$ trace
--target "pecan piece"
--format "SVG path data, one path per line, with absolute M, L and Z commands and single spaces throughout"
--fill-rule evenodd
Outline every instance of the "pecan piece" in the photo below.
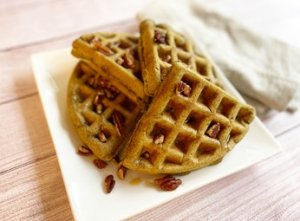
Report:
M 78 147 L 77 153 L 80 155 L 87 156 L 88 155 L 92 155 L 92 151 L 86 146 L 82 145 Z
M 95 37 L 91 42 L 91 43 L 95 48 L 98 51 L 103 54 L 107 56 L 110 56 L 114 54 L 114 52 L 108 47 L 104 45 Z
M 144 152 L 140 155 L 144 158 L 149 160 L 150 158 L 150 153 L 147 151 Z
M 154 37 L 154 42 L 155 42 L 159 44 L 166 44 L 167 42 L 167 37 L 166 33 L 164 33 L 160 31 L 155 30 Z
M 156 144 L 160 144 L 164 143 L 165 137 L 163 134 L 157 134 L 159 135 L 155 135 L 153 138 L 153 143 Z
M 221 127 L 220 123 L 216 122 L 218 123 L 213 123 L 211 124 L 206 132 L 207 135 L 212 138 L 217 138 L 218 135 L 221 129 Z
M 124 180 L 126 175 L 127 171 L 126 167 L 125 167 L 121 164 L 118 168 L 117 172 L 118 176 L 121 180 Z
M 176 92 L 183 95 L 187 97 L 189 97 L 191 92 L 191 87 L 189 85 L 182 81 L 181 81 L 177 84 L 176 91 Z
M 104 183 L 104 189 L 106 193 L 110 193 L 113 189 L 115 185 L 115 181 L 113 175 L 109 175 L 105 178 Z
M 118 112 L 114 112 L 112 115 L 112 119 L 116 129 L 118 135 L 121 136 L 123 131 L 123 128 L 124 124 L 123 126 L 124 121 L 123 116 Z
M 167 54 L 163 56 L 162 55 L 162 59 L 164 62 L 171 63 L 171 59 L 172 59 L 171 55 Z
M 176 189 L 177 189 L 178 186 L 181 185 L 182 181 L 181 180 L 174 177 L 170 175 L 168 175 L 161 178 L 159 178 L 154 180 L 154 184 L 155 184 L 160 187 L 161 190 L 168 191 L 172 191 Z
M 102 99 L 104 96 L 104 92 L 102 91 L 98 91 L 95 97 L 94 96 L 93 104 L 96 105 L 100 104 Z
M 122 66 L 126 67 L 124 68 L 134 69 L 136 65 L 135 63 L 135 59 L 131 52 L 130 51 L 126 51 L 126 52 L 122 57 L 123 61 Z
M 108 164 L 104 161 L 100 159 L 94 159 L 93 164 L 94 162 L 94 164 L 97 168 L 102 169 L 106 167 L 107 165 Z
M 103 143 L 106 143 L 107 142 L 107 138 L 104 132 L 102 131 L 100 131 L 100 133 L 98 135 L 99 140 Z

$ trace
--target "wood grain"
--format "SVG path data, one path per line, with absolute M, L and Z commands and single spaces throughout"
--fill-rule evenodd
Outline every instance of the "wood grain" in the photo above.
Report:
M 15 0 L 1 2 L 0 13 L 0 30 L 6 34 L 0 34 L 0 50 L 8 50 L 16 47 L 33 43 L 52 39 L 78 32 L 78 30 L 85 30 L 96 29 L 100 26 L 105 24 L 114 23 L 130 18 L 134 18 L 135 14 L 133 12 L 137 11 L 143 7 L 149 0 L 140 1 L 136 0 L 118 1 L 120 0 L 110 0 L 109 4 L 102 1 L 66 0 L 62 1 L 56 0 L 46 0 L 42 1 L 34 0 L 21 1 Z
M 0 2 L 0 28 L 3 34 L 0 35 L 0 115 L 1 122 L 0 131 L 0 220 L 73 220 L 57 160 L 33 77 L 30 60 L 30 55 L 37 52 L 59 48 L 69 47 L 73 39 L 86 32 L 103 31 L 137 31 L 137 25 L 133 18 L 137 10 L 146 5 L 149 0 L 140 1 L 136 0 L 121 1 L 117 0 L 104 1 L 38 0 L 21 1 L 17 0 Z M 143 220 L 147 217 L 153 220 L 171 219 L 176 220 L 200 219 L 205 220 L 212 219 L 219 220 L 225 217 L 229 220 L 236 218 L 236 214 L 241 214 L 241 219 L 262 220 L 299 220 L 300 178 L 299 157 L 300 111 L 293 113 L 279 112 L 272 112 L 263 119 L 264 123 L 277 138 L 283 147 L 283 152 L 270 159 L 241 172 L 223 179 L 166 204 L 137 216 L 137 220 Z M 237 15 L 246 13 L 250 9 L 240 6 L 244 10 L 231 11 Z M 255 25 L 258 18 L 251 16 L 246 24 Z M 282 33 L 287 36 L 289 28 L 285 32 L 281 32 L 282 22 L 280 27 L 272 31 Z M 300 45 L 299 39 L 294 33 L 290 39 Z M 257 204 L 262 205 L 260 209 L 252 210 Z M 237 2 L 234 0 L 226 0 L 226 2 Z M 271 21 L 264 20 L 266 25 Z M 298 10 L 295 6 L 293 14 Z M 284 7 L 288 4 L 281 2 Z M 284 11 L 290 10 L 286 7 Z
M 70 47 L 73 40 L 81 35 L 85 32 L 106 31 L 117 31 L 121 32 L 126 30 L 132 32 L 136 31 L 138 27 L 136 21 L 132 20 L 120 22 L 113 25 L 107 24 L 104 26 L 99 26 L 98 29 L 93 29 L 82 31 L 78 31 L 77 33 L 59 38 L 55 40 L 49 41 L 21 47 L 3 52 L 0 52 L 0 68 L 1 72 L 0 77 L 0 104 L 8 102 L 19 98 L 37 93 L 37 91 L 32 72 L 30 57 L 33 53 L 61 48 Z
M 0 185 L 1 194 L 0 197 L 0 220 L 71 220 L 73 219 L 64 187 L 57 160 L 55 155 L 54 155 L 44 159 L 21 167 L 8 173 L 0 175 L 1 180 Z

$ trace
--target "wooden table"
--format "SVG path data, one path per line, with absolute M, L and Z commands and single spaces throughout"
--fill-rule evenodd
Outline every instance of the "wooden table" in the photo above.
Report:
M 100 30 L 109 30 L 115 27 L 136 23 L 133 19 L 134 14 L 145 5 L 147 1 L 130 0 L 90 1 L 27 0 L 27 1 L 10 0 L 0 2 L 0 115 L 1 122 L 0 133 L 0 220 L 73 220 L 53 145 L 47 126 L 31 68 L 30 55 L 36 52 L 66 47 L 70 46 L 72 39 L 85 32 Z M 230 177 L 237 182 L 242 177 L 247 177 L 252 180 L 254 186 L 268 181 L 271 171 L 266 171 L 260 175 L 258 182 L 252 174 L 251 170 L 263 168 L 266 163 L 284 158 L 286 162 L 294 163 L 296 169 L 289 173 L 281 169 L 286 165 L 275 165 L 273 169 L 278 171 L 278 176 L 283 176 L 287 179 L 294 177 L 290 182 L 296 182 L 300 185 L 299 159 L 300 151 L 299 137 L 300 133 L 300 111 L 293 113 L 284 112 L 280 113 L 274 111 L 262 120 L 282 145 L 284 151 L 279 155 L 247 170 Z M 195 203 L 200 206 L 204 193 L 218 204 L 220 196 L 214 196 L 213 187 L 209 185 L 184 197 L 185 206 L 176 209 L 177 214 L 186 210 L 190 217 L 200 217 L 202 207 L 190 209 Z M 284 21 L 280 20 L 280 27 L 271 33 L 282 39 L 300 46 L 300 29 L 286 27 Z M 147 211 L 143 215 L 155 217 L 158 213 L 162 219 L 168 217 L 171 212 L 167 210 L 170 204 L 167 203 L 160 208 Z M 227 0 L 222 3 L 225 8 L 237 16 L 242 16 L 243 8 L 236 5 L 231 8 L 233 0 Z M 300 197 L 298 191 L 293 200 L 297 203 L 290 205 L 292 215 L 298 215 Z M 221 190 L 227 188 L 226 178 L 212 184 Z M 251 210 L 251 205 L 238 198 L 235 203 L 244 203 L 245 211 Z M 269 24 L 266 18 L 257 29 L 265 31 Z M 289 185 L 285 183 L 279 187 L 277 191 L 284 191 Z M 257 13 L 264 13 L 257 5 L 251 8 Z M 250 26 L 254 24 L 254 19 L 244 19 Z M 287 197 L 295 196 L 292 191 L 286 194 Z M 259 197 L 259 193 L 252 193 L 253 198 Z M 299 26 L 300 20 L 299 14 L 297 19 Z M 279 178 L 273 182 L 282 182 Z M 235 212 L 229 210 L 227 214 Z M 296 11 L 293 5 L 291 10 Z M 275 16 L 275 12 L 269 16 Z M 300 8 L 298 3 L 298 13 Z

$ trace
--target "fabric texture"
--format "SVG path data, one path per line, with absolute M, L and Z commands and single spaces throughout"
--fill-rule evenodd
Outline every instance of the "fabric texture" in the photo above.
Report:
M 300 61 L 300 49 L 270 37 L 262 35 L 244 26 L 219 10 L 211 8 L 199 0 L 179 0 L 175 1 L 167 0 L 163 1 L 154 1 L 142 11 L 137 16 L 139 20 L 149 18 L 158 23 L 167 23 L 180 32 L 191 38 L 198 50 L 207 52 L 231 82 L 239 91 L 249 103 L 255 106 L 259 115 L 261 115 L 271 108 L 279 111 L 288 110 L 293 111 L 300 108 Z

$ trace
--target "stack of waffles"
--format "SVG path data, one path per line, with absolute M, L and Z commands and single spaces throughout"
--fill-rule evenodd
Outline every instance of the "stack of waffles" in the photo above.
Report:
M 175 174 L 187 172 L 218 163 L 246 134 L 255 116 L 255 109 L 250 106 L 239 101 L 220 87 L 212 63 L 203 55 L 197 53 L 189 39 L 177 32 L 167 25 L 157 24 L 150 20 L 145 20 L 140 25 L 140 37 L 118 33 L 95 33 L 82 36 L 74 41 L 72 54 L 81 59 L 74 71 L 69 82 L 68 93 L 68 104 L 69 114 L 81 140 L 100 160 L 109 161 L 117 157 L 122 166 L 132 170 L 155 174 Z

